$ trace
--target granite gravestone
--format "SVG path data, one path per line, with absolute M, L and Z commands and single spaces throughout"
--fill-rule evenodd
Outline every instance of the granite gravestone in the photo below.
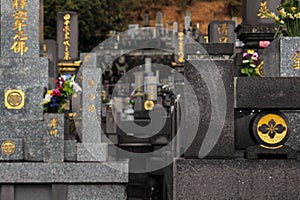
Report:
M 0 162 L 0 180 L 1 186 L 0 199 L 17 200 L 37 199 L 42 200 L 54 199 L 61 200 L 72 199 L 79 194 L 83 196 L 89 195 L 89 199 L 99 199 L 98 195 L 107 199 L 125 199 L 125 185 L 128 181 L 128 161 L 119 161 L 102 163 L 64 162 L 64 156 L 73 157 L 77 152 L 65 154 L 64 137 L 64 114 L 44 114 L 40 103 L 43 98 L 44 92 L 48 85 L 48 58 L 39 58 L 39 0 L 28 1 L 24 0 L 1 0 L 1 46 L 0 69 L 0 111 L 0 160 L 5 162 Z M 86 183 L 94 183 L 97 187 L 91 186 Z M 72 187 L 72 183 L 77 185 Z
M 267 47 L 265 51 L 264 62 L 263 73 L 265 77 L 299 77 L 300 75 L 300 37 L 285 37 L 283 38 L 279 38 L 275 40 Z
M 205 50 L 194 44 L 188 44 L 186 47 L 186 51 L 187 61 L 185 65 L 185 79 L 191 83 L 198 100 L 200 117 L 200 122 L 194 122 L 199 124 L 199 128 L 196 136 L 193 142 L 189 148 L 185 153 L 185 158 L 199 158 L 199 154 L 201 146 L 206 144 L 213 144 L 216 137 L 212 138 L 207 135 L 209 128 L 215 128 L 222 123 L 220 117 L 213 117 L 220 114 L 214 112 L 212 102 L 220 102 L 213 98 L 217 98 L 212 95 L 211 91 L 222 91 L 222 86 L 219 84 L 209 84 L 207 80 L 213 81 L 214 83 L 218 83 L 218 76 L 224 84 L 224 93 L 223 105 L 226 106 L 226 115 L 224 125 L 221 129 L 220 137 L 217 139 L 216 143 L 206 157 L 213 158 L 230 158 L 234 157 L 234 116 L 233 79 L 233 60 L 229 59 L 222 59 L 207 55 L 205 58 Z M 185 99 L 188 105 L 189 103 L 189 93 L 186 94 L 187 88 L 185 88 Z M 219 108 L 214 111 L 216 112 L 220 112 Z M 217 71 L 212 71 L 213 68 Z
M 97 55 L 92 53 L 82 56 L 84 61 L 82 67 L 82 76 L 83 80 L 82 87 L 83 92 L 82 97 L 82 143 L 78 143 L 77 148 L 77 157 L 78 161 L 107 161 L 107 144 L 101 142 L 101 136 L 102 132 L 101 125 L 101 80 L 102 72 L 101 68 L 97 68 Z
M 58 55 L 58 61 L 64 63 L 74 62 L 78 60 L 78 17 L 77 13 L 73 12 L 58 12 L 57 15 L 57 33 Z
M 233 21 L 212 21 L 209 25 L 209 42 L 214 43 L 235 43 L 235 31 L 234 33 L 235 26 L 235 22 Z
M 40 102 L 43 97 L 44 90 L 48 85 L 48 59 L 39 57 L 39 0 L 27 1 L 21 1 L 1 0 L 1 46 L 0 69 L 0 94 L 2 97 L 0 101 L 0 135 L 2 150 L 1 159 L 10 160 L 43 161 L 43 150 L 45 135 L 43 116 L 43 109 L 40 105 Z

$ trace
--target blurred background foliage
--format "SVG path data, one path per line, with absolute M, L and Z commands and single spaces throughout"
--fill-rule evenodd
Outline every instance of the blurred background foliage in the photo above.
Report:
M 222 15 L 219 16 L 220 20 L 225 17 L 240 16 L 241 14 L 241 0 L 156 0 L 68 0 L 64 1 L 58 0 L 44 0 L 44 27 L 45 39 L 56 39 L 56 16 L 58 11 L 74 11 L 78 13 L 79 19 L 79 48 L 81 52 L 89 52 L 99 43 L 105 39 L 110 30 L 123 31 L 127 30 L 129 23 L 137 23 L 142 24 L 145 12 L 149 13 L 150 25 L 153 25 L 155 18 L 156 11 L 166 11 L 164 14 L 164 20 L 166 15 L 169 20 L 178 21 L 183 20 L 177 16 L 180 15 L 185 15 L 185 11 L 191 8 L 198 11 L 197 12 L 193 11 L 192 15 L 197 15 L 197 16 L 202 24 L 201 18 L 207 18 L 207 16 L 201 16 L 202 9 L 211 9 L 213 13 L 222 12 Z M 219 7 L 217 11 L 213 11 L 214 7 L 213 3 L 220 3 L 224 5 L 223 7 Z M 209 20 L 214 20 L 215 15 Z M 204 21 L 204 25 L 209 22 Z

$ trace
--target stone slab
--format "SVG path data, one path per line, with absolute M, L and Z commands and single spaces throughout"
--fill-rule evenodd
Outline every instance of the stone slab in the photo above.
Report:
M 289 126 L 289 130 L 290 136 L 286 143 L 286 144 L 294 150 L 296 151 L 300 151 L 300 126 L 299 122 L 300 118 L 300 111 L 298 110 L 293 110 L 288 111 L 282 111 L 288 119 Z
M 27 161 L 43 161 L 44 159 L 45 141 L 44 139 L 36 139 L 30 138 L 32 139 L 25 139 L 24 149 L 25 159 Z
M 128 183 L 128 161 L 109 161 L 111 162 L 87 163 L 24 163 L 8 163 L 0 162 L 0 183 L 57 183 Z
M 92 68 L 85 67 L 85 63 L 82 69 L 83 82 L 82 105 L 82 143 L 97 143 L 101 142 L 101 135 L 102 131 L 101 126 L 101 96 L 100 98 L 101 90 L 101 69 L 96 67 Z
M 64 157 L 65 157 L 65 161 L 77 161 L 77 141 L 75 140 L 65 140 L 65 145 L 64 143 L 65 148 Z
M 10 161 L 23 160 L 24 158 L 24 141 L 22 139 L 6 138 L 1 138 L 0 141 L 0 148 L 1 146 L 0 153 L 0 159 L 1 161 L 5 160 L 6 161 Z M 12 141 L 14 144 L 15 145 L 13 149 L 9 148 L 8 150 L 12 149 L 12 153 L 8 153 L 8 154 L 3 151 L 7 148 L 4 148 L 3 142 L 5 142 L 6 141 Z
M 208 55 L 206 54 L 213 55 L 233 55 L 234 53 L 234 44 L 230 43 L 203 43 L 199 44 L 189 44 L 185 45 L 185 51 L 187 55 L 191 53 L 198 52 L 200 52 L 196 54 L 203 55 Z
M 101 161 L 107 161 L 108 153 L 108 145 L 104 143 L 78 143 L 77 146 L 77 161 L 98 162 Z
M 32 87 L 35 86 L 39 86 L 48 87 L 48 58 L 34 58 L 36 59 L 28 58 L 0 58 L 0 86 L 4 88 L 8 87 L 19 86 L 28 86 Z
M 196 94 L 199 107 L 199 112 L 193 114 L 200 114 L 200 122 L 193 122 L 195 123 L 199 123 L 197 135 L 188 149 L 184 154 L 186 158 L 198 158 L 200 149 L 206 139 L 206 144 L 215 144 L 210 152 L 209 151 L 208 157 L 219 158 L 229 158 L 234 156 L 234 125 L 233 100 L 233 60 L 211 60 L 207 59 L 199 60 L 189 60 L 188 61 L 185 67 L 185 77 L 192 86 Z M 212 103 L 211 105 L 212 98 L 210 94 L 213 91 L 224 91 L 225 99 L 218 100 L 214 98 L 214 102 L 220 102 L 214 106 L 222 105 L 226 106 L 226 113 L 225 122 L 221 129 L 221 133 L 219 138 L 207 136 L 208 129 L 215 129 L 221 125 L 222 119 L 219 118 L 220 114 L 214 113 L 214 115 L 218 115 L 218 117 L 213 117 L 212 112 Z M 188 93 L 185 92 L 185 100 L 188 104 L 191 101 Z M 211 80 L 215 82 L 207 85 L 204 79 L 204 75 L 206 77 L 206 81 Z M 219 77 L 223 80 L 216 80 L 218 76 L 212 73 L 219 73 Z M 186 106 L 189 108 L 194 110 L 194 106 Z M 183 135 L 182 141 L 186 140 Z M 222 84 L 215 84 L 221 81 Z M 214 67 L 216 71 L 211 71 Z M 191 111 L 191 116 L 195 111 Z M 207 88 L 211 86 L 210 91 Z M 222 85 L 225 87 L 222 90 Z M 217 107 L 215 111 L 218 111 Z
M 198 199 L 196 200 L 209 199 L 213 200 L 228 199 L 234 200 L 243 199 L 255 199 L 259 200 L 270 199 L 274 200 L 289 199 L 299 199 L 300 193 L 298 186 L 300 179 L 300 171 L 299 167 L 300 161 L 290 160 L 214 160 L 189 160 L 181 159 L 174 162 L 175 172 L 175 200 Z
M 56 114 L 53 113 L 49 114 L 45 114 L 45 125 L 46 129 L 45 142 L 45 152 L 44 161 L 47 162 L 64 162 L 64 126 L 65 114 Z M 54 126 L 53 121 L 55 121 L 55 125 Z
M 30 185 L 24 184 L 18 184 L 20 185 L 15 185 L 15 200 L 52 200 L 51 195 L 51 185 L 39 184 L 41 185 L 34 184 Z
M 271 108 L 280 109 L 300 109 L 300 94 L 299 92 L 300 82 L 299 78 L 287 77 L 281 77 L 277 78 L 267 77 L 263 78 L 257 77 L 235 77 L 235 108 L 242 109 L 248 109 L 246 108 L 255 109 Z
M 0 138 L 24 138 L 29 140 L 42 139 L 43 139 L 45 135 L 44 122 L 45 121 L 15 121 L 14 120 L 10 121 L 0 122 Z
M 5 121 L 33 120 L 43 120 L 43 109 L 40 103 L 43 98 L 43 96 L 45 89 L 48 85 L 48 60 L 45 58 L 28 59 L 16 58 L 0 58 L 0 96 L 4 97 L 5 92 L 10 89 L 19 89 L 23 91 L 25 96 L 25 104 L 23 108 L 19 110 L 11 110 L 7 109 L 4 105 L 4 98 L 0 98 L 0 122 Z
M 68 185 L 68 193 L 67 200 L 87 199 L 91 199 L 120 200 L 127 200 L 126 187 L 125 185 Z
M 285 37 L 283 38 L 279 38 L 275 40 L 266 48 L 265 52 L 264 65 L 263 69 L 264 77 L 299 77 L 300 75 L 300 70 L 298 69 L 294 69 L 293 66 L 295 60 L 292 59 L 296 53 L 300 51 L 300 37 Z
M 24 9 L 27 11 L 27 18 L 24 23 L 28 25 L 21 28 L 24 30 L 24 35 L 28 36 L 28 40 L 26 40 L 26 46 L 28 46 L 28 51 L 22 57 L 39 57 L 39 8 L 40 0 L 34 0 L 30 1 L 26 1 L 27 3 Z M 21 55 L 13 52 L 15 51 L 10 50 L 15 40 L 13 39 L 17 32 L 17 30 L 13 30 L 15 20 L 12 15 L 13 15 L 14 10 L 12 7 L 12 0 L 1 0 L 1 53 L 1 57 L 21 57 Z

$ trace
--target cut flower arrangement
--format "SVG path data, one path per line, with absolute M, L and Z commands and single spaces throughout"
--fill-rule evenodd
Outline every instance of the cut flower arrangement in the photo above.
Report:
M 300 36 L 300 7 L 299 9 L 300 4 L 300 0 L 282 0 L 280 4 L 278 5 L 277 9 L 279 12 L 279 14 L 275 14 L 274 12 L 270 12 L 267 6 L 267 1 L 263 2 L 261 2 L 260 8 L 258 14 L 259 17 L 264 18 L 268 18 L 273 19 L 276 23 L 278 27 L 275 37 L 280 36 Z
M 41 105 L 43 106 L 44 112 L 53 113 L 61 113 L 68 109 L 67 107 L 68 105 L 69 97 L 73 95 L 73 93 L 80 92 L 83 90 L 81 88 L 75 81 L 76 76 L 74 74 L 73 76 L 67 75 L 61 75 L 56 81 L 55 79 L 56 89 L 48 90 L 45 95 L 44 99 L 42 100 Z
M 243 62 L 243 68 L 241 69 L 241 73 L 250 77 L 253 76 L 262 76 L 261 67 L 263 63 L 259 60 L 259 54 L 253 50 L 246 50 L 248 51 L 243 54 L 243 59 L 242 64 Z

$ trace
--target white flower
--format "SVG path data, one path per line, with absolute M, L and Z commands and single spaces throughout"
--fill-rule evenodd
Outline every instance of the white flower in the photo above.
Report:
M 44 99 L 42 100 L 41 105 L 43 105 L 49 103 L 51 101 L 52 95 L 50 94 L 46 94 Z
M 71 80 L 70 85 L 73 89 L 75 92 L 81 92 L 82 90 L 80 86 L 74 81 L 72 81 Z

